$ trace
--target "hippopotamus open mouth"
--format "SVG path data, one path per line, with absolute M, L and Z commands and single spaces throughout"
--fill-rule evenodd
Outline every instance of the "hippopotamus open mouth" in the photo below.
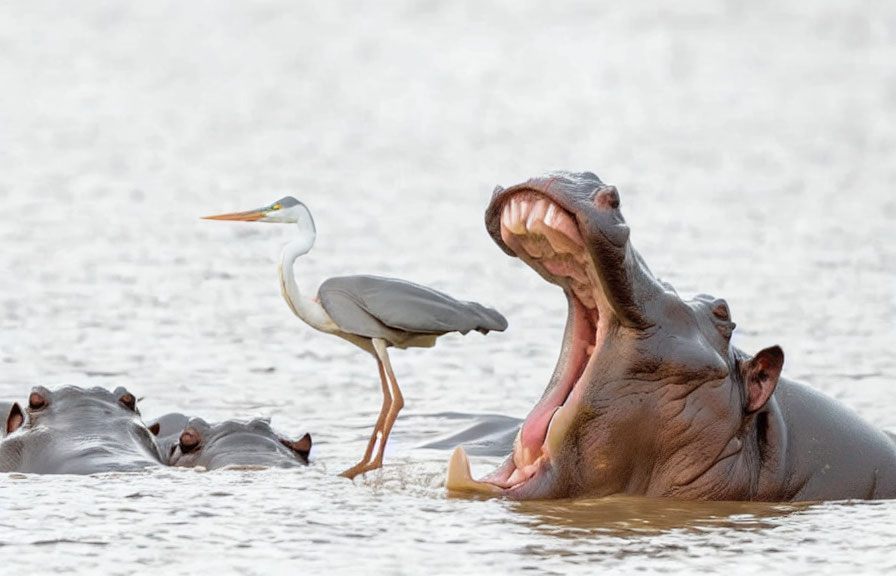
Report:
M 551 486 L 551 461 L 567 434 L 582 404 L 582 394 L 609 331 L 618 324 L 638 325 L 639 316 L 627 300 L 606 290 L 607 282 L 629 283 L 615 268 L 625 256 L 629 231 L 618 211 L 619 197 L 615 187 L 605 185 L 592 173 L 579 175 L 563 174 L 534 179 L 508 189 L 496 188 L 486 214 L 486 228 L 504 251 L 523 260 L 547 280 L 562 287 L 568 299 L 569 315 L 559 360 L 547 391 L 525 420 L 515 441 L 512 454 L 502 466 L 478 482 L 472 481 L 462 448 L 455 452 L 449 472 L 448 488 L 533 497 Z M 587 202 L 602 222 L 584 218 L 577 204 Z M 599 231 L 604 249 L 598 247 L 592 238 L 595 227 Z M 617 273 L 610 278 L 600 272 L 609 268 Z M 586 243 L 582 230 L 591 241 Z M 561 194 L 551 193 L 555 187 Z

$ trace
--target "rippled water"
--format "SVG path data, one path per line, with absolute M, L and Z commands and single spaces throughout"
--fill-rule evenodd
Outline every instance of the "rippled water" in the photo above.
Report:
M 87 477 L 9 476 L 0 479 L 0 565 L 43 571 L 123 573 L 162 571 L 434 573 L 648 571 L 765 572 L 893 571 L 896 545 L 896 505 L 891 502 L 779 505 L 687 503 L 627 498 L 572 502 L 520 503 L 450 498 L 441 487 L 448 451 L 429 447 L 490 413 L 522 418 L 540 395 L 556 360 L 566 309 L 560 292 L 494 247 L 481 221 L 491 190 L 552 168 L 589 169 L 620 188 L 634 243 L 656 272 L 686 295 L 707 291 L 728 299 L 738 325 L 737 344 L 749 351 L 777 342 L 787 351 L 786 372 L 838 398 L 881 427 L 896 429 L 893 389 L 896 378 L 896 199 L 896 9 L 886 2 L 679 2 L 672 5 L 602 2 L 478 2 L 302 3 L 275 2 L 1 3 L 0 21 L 0 398 L 20 398 L 35 384 L 126 385 L 140 396 L 147 417 L 178 409 L 212 419 L 266 415 L 285 433 L 313 432 L 315 445 L 309 469 L 199 473 L 185 469 Z M 318 244 L 298 265 L 306 291 L 328 276 L 364 272 L 403 277 L 500 307 L 512 324 L 505 334 L 446 336 L 435 349 L 397 352 L 391 356 L 407 401 L 389 446 L 386 468 L 353 483 L 334 476 L 360 455 L 380 402 L 375 362 L 348 344 L 314 332 L 291 316 L 278 291 L 274 263 L 290 227 L 200 222 L 199 215 L 263 205 L 289 192 L 308 203 L 317 218 Z M 474 457 L 474 474 L 486 471 L 501 459 Z

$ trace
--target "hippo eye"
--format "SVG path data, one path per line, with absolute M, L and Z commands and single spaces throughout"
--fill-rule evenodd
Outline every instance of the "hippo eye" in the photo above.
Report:
M 618 191 L 615 186 L 601 186 L 595 190 L 593 202 L 596 207 L 603 210 L 617 210 L 620 206 L 620 197 Z
M 119 403 L 128 409 L 132 411 L 136 412 L 136 399 L 131 393 L 126 393 L 119 398 Z
M 37 392 L 32 392 L 29 398 L 29 408 L 33 410 L 37 410 L 41 409 L 46 406 L 47 403 L 45 398 Z
M 712 311 L 713 315 L 718 319 L 727 321 L 730 320 L 730 312 L 727 304 L 725 300 L 716 300 L 713 304 Z

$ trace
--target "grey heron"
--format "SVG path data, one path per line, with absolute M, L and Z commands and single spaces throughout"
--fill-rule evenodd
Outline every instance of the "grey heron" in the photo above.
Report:
M 432 347 L 439 336 L 449 332 L 465 333 L 475 330 L 484 334 L 490 331 L 503 331 L 507 326 L 506 320 L 500 313 L 475 302 L 459 301 L 439 291 L 403 280 L 366 275 L 335 277 L 321 283 L 315 298 L 305 296 L 300 292 L 294 273 L 294 261 L 311 250 L 316 236 L 314 221 L 307 207 L 290 195 L 267 206 L 253 210 L 204 217 L 204 219 L 298 224 L 299 237 L 283 247 L 279 265 L 279 279 L 282 294 L 292 312 L 306 323 L 320 331 L 341 337 L 376 357 L 382 387 L 383 401 L 379 415 L 362 459 L 355 465 L 343 472 L 342 476 L 349 478 L 380 467 L 390 432 L 404 401 L 390 362 L 387 348 Z

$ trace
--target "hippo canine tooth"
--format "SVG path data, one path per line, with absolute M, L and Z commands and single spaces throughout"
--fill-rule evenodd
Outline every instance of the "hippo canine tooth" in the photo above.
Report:
M 446 489 L 459 492 L 467 492 L 487 494 L 493 494 L 500 493 L 501 489 L 494 485 L 483 482 L 479 482 L 473 479 L 469 460 L 463 447 L 458 446 L 453 453 L 449 463 L 445 484 Z
M 576 407 L 567 403 L 558 408 L 555 412 L 549 424 L 547 432 L 545 444 L 546 452 L 549 456 L 556 453 L 562 445 L 564 439 L 576 415 Z

